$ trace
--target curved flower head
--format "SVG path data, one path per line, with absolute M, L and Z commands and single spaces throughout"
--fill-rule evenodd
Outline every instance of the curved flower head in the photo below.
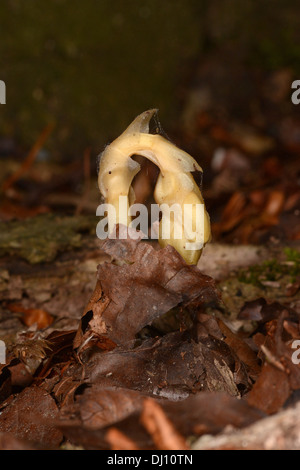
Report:
M 122 134 L 109 145 L 105 149 L 101 156 L 98 182 L 100 191 L 105 198 L 105 202 L 114 206 L 116 213 L 116 222 L 129 226 L 132 218 L 128 215 L 130 206 L 134 203 L 134 193 L 131 182 L 140 169 L 140 165 L 130 157 L 134 155 L 141 155 L 150 160 L 159 167 L 160 171 L 154 193 L 155 202 L 160 205 L 162 212 L 162 218 L 160 224 L 159 241 L 162 246 L 171 245 L 176 249 L 189 264 L 196 264 L 201 254 L 203 246 L 210 240 L 210 226 L 209 217 L 205 209 L 204 203 L 201 192 L 195 182 L 191 173 L 195 170 L 203 172 L 198 163 L 188 154 L 160 135 L 149 134 L 149 122 L 157 112 L 156 108 L 140 114 Z M 119 211 L 119 196 L 126 196 L 126 210 Z M 163 235 L 167 226 L 169 230 L 167 238 Z M 171 208 L 179 209 L 171 212 Z

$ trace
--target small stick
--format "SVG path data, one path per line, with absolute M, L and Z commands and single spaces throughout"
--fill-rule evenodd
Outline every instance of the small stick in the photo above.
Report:
M 141 422 L 152 438 L 158 450 L 188 450 L 189 448 L 186 443 L 185 439 L 176 429 L 165 413 L 162 407 L 154 400 L 148 397 L 144 402 L 143 411 L 141 417 Z
M 106 434 L 105 439 L 108 443 L 110 446 L 111 450 L 139 450 L 138 446 L 136 444 L 133 440 L 128 437 L 122 432 L 116 428 L 112 427 L 113 428 L 110 428 Z
M 264 354 L 265 354 L 267 362 L 268 362 L 279 370 L 285 372 L 286 372 L 284 365 L 277 359 L 274 355 L 265 345 L 261 345 L 261 349 Z

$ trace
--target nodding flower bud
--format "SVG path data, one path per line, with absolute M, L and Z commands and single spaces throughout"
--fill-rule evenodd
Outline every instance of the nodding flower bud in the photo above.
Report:
M 129 209 L 135 198 L 131 182 L 140 169 L 140 165 L 130 157 L 134 155 L 144 156 L 158 166 L 160 170 L 154 193 L 154 199 L 161 209 L 162 213 L 162 218 L 159 225 L 159 242 L 161 246 L 171 245 L 178 251 L 188 264 L 196 264 L 201 256 L 203 246 L 210 240 L 210 223 L 201 192 L 194 180 L 191 171 L 203 171 L 198 163 L 188 154 L 160 135 L 156 134 L 149 134 L 149 123 L 152 117 L 158 112 L 154 109 L 140 114 L 120 136 L 107 146 L 101 156 L 98 180 L 99 188 L 107 204 L 112 204 L 116 212 L 116 222 L 129 226 L 131 221 L 129 214 Z M 119 196 L 126 196 L 127 210 L 119 211 Z M 166 225 L 169 230 L 167 238 L 164 233 Z M 174 207 L 180 208 L 179 212 L 173 211 Z

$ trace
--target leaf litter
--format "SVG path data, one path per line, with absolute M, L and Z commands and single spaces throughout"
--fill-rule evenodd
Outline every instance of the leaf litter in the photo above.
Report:
M 40 331 L 31 326 L 20 337 L 19 344 L 9 352 L 7 364 L 0 369 L 0 445 L 4 448 L 59 448 L 67 443 L 87 449 L 188 449 L 197 437 L 205 435 L 220 435 L 229 425 L 235 429 L 246 428 L 291 405 L 300 388 L 300 371 L 298 365 L 292 363 L 292 340 L 299 338 L 299 314 L 294 310 L 277 302 L 269 303 L 262 299 L 246 303 L 239 313 L 239 321 L 253 322 L 251 331 L 234 331 L 220 314 L 220 293 L 214 280 L 200 271 L 196 266 L 188 265 L 172 247 L 157 249 L 149 243 L 131 240 L 107 240 L 101 247 L 106 256 L 98 267 L 95 289 L 84 311 L 77 330 L 56 330 L 51 323 Z M 176 320 L 165 329 L 169 317 Z

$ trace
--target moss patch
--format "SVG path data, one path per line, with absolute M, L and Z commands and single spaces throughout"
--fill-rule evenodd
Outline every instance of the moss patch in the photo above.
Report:
M 295 282 L 296 278 L 300 275 L 300 251 L 290 248 L 285 248 L 283 251 L 286 259 L 282 261 L 275 259 L 268 260 L 259 265 L 250 266 L 249 268 L 242 270 L 238 273 L 238 280 L 243 283 L 250 284 L 262 288 L 266 282 L 274 282 L 282 280 L 283 277 L 291 283 Z
M 63 217 L 48 214 L 42 215 L 22 221 L 14 221 L 2 223 L 0 237 L 0 257 L 6 255 L 21 257 L 30 263 L 34 264 L 53 261 L 59 252 L 81 247 L 84 233 L 91 234 L 95 234 L 96 225 L 98 221 L 96 217 L 91 216 L 87 217 L 83 216 L 77 217 Z

